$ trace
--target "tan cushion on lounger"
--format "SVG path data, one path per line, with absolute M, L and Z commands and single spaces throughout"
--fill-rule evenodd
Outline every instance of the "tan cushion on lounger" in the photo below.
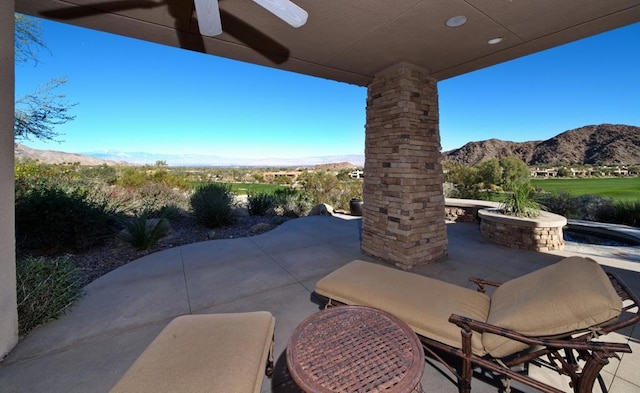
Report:
M 263 311 L 233 314 L 190 315 L 174 318 L 147 348 L 110 392 L 124 393 L 151 392 L 157 393 L 164 392 L 214 392 L 237 393 L 260 393 L 267 362 L 271 350 L 275 320 L 269 312 Z
M 617 317 L 621 313 L 622 302 L 601 267 L 592 258 L 570 257 L 550 266 L 509 281 L 497 288 L 492 295 L 488 323 L 513 330 L 527 336 L 548 336 L 569 333 L 601 324 Z M 483 334 L 483 341 L 485 348 L 492 356 L 500 358 L 524 349 L 526 345 L 503 337 L 491 334 Z
M 489 298 L 485 295 L 473 290 L 408 272 L 367 262 L 356 260 L 336 270 L 319 281 L 316 286 L 316 292 L 321 295 L 351 305 L 362 305 L 374 307 L 389 312 L 404 321 L 418 334 L 457 348 L 461 346 L 461 330 L 454 324 L 447 321 L 452 313 L 482 321 L 486 321 L 489 309 Z M 475 333 L 472 339 L 472 348 L 475 354 L 485 354 L 479 334 Z

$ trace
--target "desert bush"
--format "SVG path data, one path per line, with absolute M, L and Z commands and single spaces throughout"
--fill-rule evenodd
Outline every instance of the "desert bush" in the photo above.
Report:
M 575 217 L 570 218 L 593 221 L 600 221 L 599 217 L 610 209 L 614 203 L 614 199 L 595 195 L 581 195 L 576 197 L 576 204 L 578 208 Z
M 91 184 L 114 184 L 117 180 L 117 172 L 114 167 L 104 164 L 100 166 L 83 166 L 79 167 L 78 172 L 82 179 L 84 183 Z
M 41 164 L 35 161 L 25 161 L 15 165 L 14 169 L 15 181 L 15 190 L 16 200 L 28 195 L 31 191 L 53 188 L 69 191 L 77 189 L 81 186 L 81 182 L 77 173 L 78 166 L 73 164 L 58 164 L 54 165 L 46 164 Z
M 580 207 L 578 203 L 578 199 L 574 196 L 566 192 L 559 192 L 557 193 L 541 193 L 537 196 L 541 202 L 550 212 L 561 215 L 567 218 L 578 218 Z
M 169 206 L 174 206 L 188 211 L 188 197 L 189 193 L 179 189 L 170 187 L 166 185 L 158 183 L 146 183 L 135 191 L 136 197 L 140 202 L 141 207 L 142 208 L 135 213 L 148 212 L 157 213 Z
M 298 217 L 307 215 L 313 206 L 313 204 L 309 201 L 304 193 L 301 193 L 292 189 L 279 189 L 274 191 L 273 195 L 274 197 L 274 207 L 272 210 L 274 214 L 287 217 Z
M 190 199 L 191 208 L 195 217 L 200 223 L 209 228 L 216 228 L 231 223 L 233 219 L 232 212 L 233 196 L 228 185 L 214 183 L 210 183 L 202 186 L 195 190 Z
M 60 253 L 78 251 L 101 243 L 114 233 L 115 217 L 104 205 L 99 205 L 88 201 L 85 195 L 80 192 L 67 193 L 55 187 L 33 190 L 22 198 L 16 201 L 15 212 L 16 245 L 19 251 L 31 251 L 45 255 L 59 255 Z
M 349 201 L 353 198 L 362 198 L 362 183 L 358 181 L 340 181 L 336 175 L 328 171 L 319 171 L 317 172 L 305 172 L 299 176 L 298 180 L 302 185 L 306 200 L 313 205 L 324 203 L 331 205 L 336 209 L 343 209 L 348 210 L 349 206 Z
M 169 172 L 164 163 L 159 162 L 154 166 L 147 165 L 140 167 L 130 167 L 124 168 L 117 180 L 117 184 L 124 187 L 140 187 L 147 183 L 153 183 L 160 184 L 172 188 L 177 188 L 185 190 L 189 190 L 192 188 L 190 183 L 185 177 Z
M 595 215 L 595 219 L 596 221 L 633 226 L 640 226 L 640 200 L 635 201 L 616 201 L 608 205 L 604 205 L 599 208 Z
M 163 216 L 156 218 L 150 218 L 148 212 L 143 212 L 134 217 L 126 219 L 123 222 L 125 229 L 121 234 L 121 238 L 139 250 L 143 250 L 151 248 L 157 244 L 158 240 L 167 234 L 169 230 L 169 220 Z
M 543 193 L 539 195 L 542 204 L 550 211 L 570 219 L 574 219 L 605 222 L 622 224 L 627 221 L 625 215 L 633 216 L 633 208 L 625 207 L 626 203 L 620 202 L 615 202 L 610 198 L 594 195 L 586 195 L 574 196 L 566 192 L 558 192 L 554 193 Z M 616 213 L 616 205 L 618 208 L 619 213 Z
M 82 290 L 79 283 L 76 267 L 67 255 L 52 259 L 31 257 L 18 261 L 16 265 L 17 294 L 19 331 L 20 335 L 25 335 L 34 328 L 43 323 L 57 318 L 70 308 L 76 299 L 82 295 Z
M 189 197 L 190 193 L 160 184 L 154 183 L 146 183 L 137 188 L 127 188 L 115 185 L 109 185 L 103 184 L 90 188 L 87 192 L 87 199 L 94 203 L 106 206 L 109 210 L 122 215 L 138 215 L 144 212 L 148 213 L 152 217 L 159 217 L 160 213 L 167 209 L 181 210 L 185 211 L 189 209 Z

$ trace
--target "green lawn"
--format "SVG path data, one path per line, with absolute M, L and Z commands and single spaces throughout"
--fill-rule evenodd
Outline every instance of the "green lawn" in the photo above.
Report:
M 573 195 L 596 195 L 613 198 L 617 200 L 632 201 L 640 200 L 640 177 L 624 177 L 620 178 L 605 178 L 567 179 L 563 178 L 557 179 L 532 179 L 531 182 L 534 186 L 542 189 L 548 192 L 558 192 L 560 191 L 567 192 Z

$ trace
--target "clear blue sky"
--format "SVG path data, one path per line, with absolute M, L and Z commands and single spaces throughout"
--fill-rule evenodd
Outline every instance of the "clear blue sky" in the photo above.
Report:
M 277 70 L 42 20 L 43 37 L 51 52 L 41 51 L 39 64 L 27 63 L 16 66 L 16 98 L 31 92 L 40 84 L 58 76 L 69 80 L 60 90 L 71 101 L 79 104 L 71 110 L 76 120 L 56 128 L 64 142 L 25 141 L 29 147 L 70 152 L 92 152 L 108 149 L 129 152 L 209 154 L 236 158 L 299 157 L 356 154 L 364 154 L 366 88 Z M 564 131 L 590 124 L 611 123 L 640 126 L 640 22 L 626 27 L 519 59 L 439 82 L 440 128 L 443 151 L 460 147 L 468 142 L 494 138 L 513 141 L 544 140 Z

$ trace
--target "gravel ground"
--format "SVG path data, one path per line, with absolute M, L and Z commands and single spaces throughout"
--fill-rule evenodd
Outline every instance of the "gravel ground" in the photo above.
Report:
M 116 239 L 98 248 L 82 253 L 78 253 L 71 256 L 79 269 L 82 286 L 86 285 L 103 275 L 127 263 L 149 254 L 166 249 L 186 244 L 215 239 L 224 239 L 253 236 L 269 231 L 289 219 L 284 217 L 257 216 L 237 217 L 235 222 L 231 225 L 214 229 L 209 229 L 197 223 L 193 217 L 185 215 L 171 223 L 171 229 L 168 235 L 161 239 L 151 250 L 137 250 L 129 244 L 120 240 Z

